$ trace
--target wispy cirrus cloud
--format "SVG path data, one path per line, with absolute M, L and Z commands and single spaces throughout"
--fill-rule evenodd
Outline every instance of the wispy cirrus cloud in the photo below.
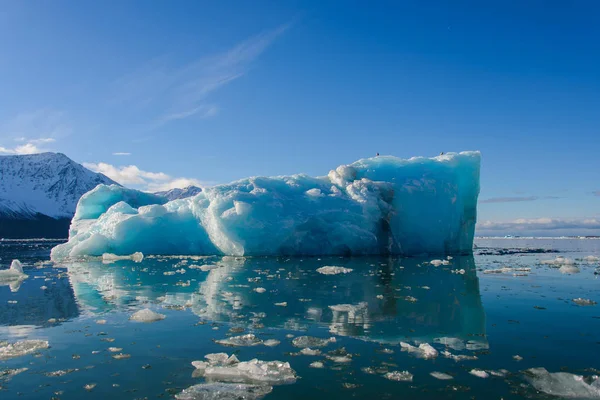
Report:
M 128 156 L 132 154 L 129 152 L 115 152 L 111 154 L 114 156 Z
M 561 199 L 557 196 L 518 196 L 516 197 L 495 197 L 481 200 L 478 202 L 483 204 L 488 203 L 502 203 L 519 202 L 523 202 L 534 201 L 544 199 Z
M 99 163 L 83 163 L 83 166 L 95 172 L 99 172 L 119 183 L 126 186 L 134 186 L 142 190 L 152 192 L 168 190 L 175 188 L 183 188 L 190 186 L 207 187 L 214 183 L 191 178 L 173 177 L 162 172 L 151 172 L 143 170 L 134 165 L 122 166 L 116 166 L 106 163 L 101 162 Z
M 600 218 L 594 217 L 590 218 L 548 218 L 518 219 L 503 222 L 497 221 L 482 221 L 477 224 L 477 232 L 488 231 L 519 232 L 528 231 L 559 231 L 564 230 L 579 231 L 600 230 Z
M 170 66 L 165 59 L 154 60 L 115 82 L 115 95 L 113 99 L 116 104 L 129 106 L 133 113 L 139 112 L 155 114 L 153 128 L 174 121 L 193 117 L 200 118 L 210 118 L 218 114 L 219 107 L 209 100 L 209 95 L 245 75 L 250 69 L 254 61 L 271 46 L 273 42 L 289 28 L 291 24 L 286 24 L 251 37 L 220 53 L 204 56 L 181 66 Z

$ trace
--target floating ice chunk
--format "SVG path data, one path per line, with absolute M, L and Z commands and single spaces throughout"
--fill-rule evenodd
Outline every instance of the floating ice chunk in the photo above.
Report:
M 129 354 L 120 353 L 112 356 L 112 358 L 119 360 L 123 359 L 127 359 L 131 357 L 131 355 Z
M 446 358 L 448 358 L 452 359 L 457 362 L 462 361 L 468 361 L 477 360 L 478 358 L 477 356 L 461 355 L 455 355 L 451 353 L 448 351 L 444 351 L 440 353 Z
M 575 263 L 574 259 L 566 258 L 561 256 L 557 256 L 554 260 L 543 260 L 539 263 L 546 265 L 552 265 L 556 266 L 567 265 L 574 265 Z
M 571 265 L 564 265 L 559 268 L 559 272 L 563 274 L 573 274 L 580 273 L 580 269 L 578 267 Z
M 274 361 L 263 361 L 256 359 L 250 361 L 234 363 L 227 365 L 208 365 L 204 371 L 204 377 L 211 379 L 229 382 L 261 382 L 271 384 L 283 384 L 294 383 L 296 380 L 296 374 L 288 362 Z
M 532 368 L 525 371 L 525 379 L 530 382 L 533 387 L 540 392 L 561 398 L 600 399 L 600 387 L 598 377 L 592 377 L 593 383 L 588 385 L 582 376 L 564 372 L 550 373 L 544 368 Z
M 445 373 L 434 371 L 429 374 L 433 377 L 440 380 L 450 380 L 454 379 L 453 376 L 450 375 Z
M 0 270 L 0 285 L 9 285 L 11 292 L 16 292 L 20 287 L 22 281 L 28 278 L 28 275 L 23 272 L 22 263 L 18 260 L 13 260 L 9 269 L 4 270 Z
M 287 307 L 287 302 L 278 302 L 280 303 L 276 303 L 273 305 L 283 307 Z
M 123 350 L 122 348 L 113 347 L 109 347 L 108 350 L 110 352 L 119 352 Z
M 464 341 L 458 338 L 450 337 L 443 337 L 439 338 L 435 338 L 433 343 L 436 343 L 444 345 L 447 347 L 457 351 L 461 351 L 466 349 L 466 346 Z
M 103 263 L 112 263 L 121 260 L 131 260 L 137 263 L 138 263 L 142 262 L 144 257 L 142 252 L 136 252 L 135 253 L 128 255 L 118 255 L 110 253 L 105 253 L 102 255 L 102 259 Z
M 319 348 L 327 346 L 331 343 L 335 343 L 336 341 L 335 337 L 333 337 L 326 339 L 308 336 L 300 336 L 292 339 L 292 346 L 300 348 L 308 348 L 306 347 L 315 348 Z
M 480 378 L 488 378 L 489 376 L 489 374 L 485 371 L 477 369 L 472 369 L 469 373 Z
M 0 343 L 0 360 L 4 360 L 8 359 L 22 356 L 33 353 L 39 350 L 43 349 L 47 349 L 49 346 L 48 341 L 40 340 L 22 340 L 24 341 L 19 341 L 12 344 L 5 342 Z
M 456 270 L 451 270 L 451 273 L 464 275 L 467 272 L 463 269 L 454 269 Z
M 514 358 L 512 359 L 518 362 L 524 359 L 523 358 L 523 357 L 519 355 L 515 355 L 511 358 Z
M 266 291 L 266 289 L 261 287 L 256 288 L 252 289 L 257 293 L 265 293 Z
M 443 265 L 448 265 L 451 263 L 447 260 L 433 259 L 435 260 L 430 261 L 430 264 L 437 267 Z
M 497 370 L 492 370 L 488 371 L 490 375 L 492 375 L 498 377 L 505 377 L 510 373 L 508 370 L 504 369 L 501 369 Z
M 484 270 L 483 273 L 486 274 L 502 274 L 509 273 L 526 272 L 530 272 L 532 268 L 524 267 L 505 267 L 497 269 L 492 269 Z
M 310 356 L 317 356 L 321 354 L 321 351 L 318 349 L 312 349 L 307 347 L 300 350 L 298 354 Z
M 16 375 L 17 375 L 28 370 L 28 368 L 24 367 L 26 368 L 12 369 L 8 369 L 0 371 L 0 379 L 7 381 L 9 380 Z
M 144 309 L 138 311 L 131 315 L 130 320 L 141 322 L 149 323 L 154 322 L 165 319 L 167 317 L 163 314 L 159 314 L 149 309 Z
M 272 391 L 272 386 L 228 383 L 205 383 L 192 386 L 175 395 L 176 400 L 257 400 L 261 399 Z
M 262 345 L 263 341 L 258 338 L 253 334 L 248 334 L 244 335 L 236 336 L 224 339 L 216 340 L 215 342 L 224 346 L 241 347 L 253 346 Z
M 598 304 L 594 301 L 589 299 L 580 298 L 576 298 L 572 300 L 575 304 L 582 306 L 592 306 Z
M 325 266 L 317 269 L 317 272 L 321 274 L 328 275 L 345 274 L 349 273 L 353 271 L 353 269 L 343 267 L 335 266 Z
M 310 368 L 315 368 L 319 369 L 324 368 L 324 364 L 321 362 L 317 361 L 310 364 L 309 365 Z
M 600 262 L 600 257 L 595 256 L 591 255 L 583 258 L 584 261 L 591 263 L 596 262 Z
M 391 371 L 393 372 L 388 372 L 384 374 L 384 378 L 389 379 L 387 380 L 406 382 L 412 382 L 413 378 L 413 376 L 410 372 L 406 371 Z
M 280 344 L 280 341 L 275 339 L 268 339 L 263 342 L 263 346 L 264 345 L 268 347 L 274 347 Z
M 51 372 L 45 373 L 45 376 L 50 377 L 61 377 L 70 373 L 79 371 L 80 370 L 76 368 L 74 369 L 70 369 L 53 371 Z
M 422 343 L 417 347 L 416 347 L 405 342 L 400 342 L 400 344 L 402 351 L 406 351 L 415 356 L 419 358 L 427 359 L 431 359 L 436 358 L 439 354 L 437 350 L 427 343 Z

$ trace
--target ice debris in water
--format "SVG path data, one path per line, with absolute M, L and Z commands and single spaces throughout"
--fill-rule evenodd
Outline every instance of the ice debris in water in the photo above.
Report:
M 589 299 L 580 298 L 576 298 L 572 300 L 575 304 L 582 306 L 592 306 L 598 304 L 594 301 Z
M 400 342 L 400 344 L 402 351 L 406 351 L 413 355 L 420 358 L 427 359 L 431 359 L 436 358 L 439 354 L 437 350 L 427 343 L 422 343 L 417 347 L 404 342 Z
M 544 368 L 531 368 L 524 372 L 525 379 L 537 390 L 544 393 L 561 398 L 594 399 L 600 398 L 600 380 L 597 376 L 589 377 L 587 380 L 582 376 L 564 372 L 550 373 Z
M 441 353 L 444 357 L 449 358 L 457 362 L 462 361 L 466 361 L 477 360 L 478 358 L 477 356 L 463 355 L 455 355 L 453 354 L 448 351 L 442 351 Z
M 327 176 L 313 177 L 301 174 L 291 176 L 253 177 L 207 188 L 193 197 L 169 201 L 163 197 L 114 185 L 99 185 L 81 197 L 70 227 L 68 242 L 55 247 L 50 254 L 53 260 L 91 256 L 100 256 L 104 253 L 128 254 L 134 251 L 158 254 L 211 254 L 241 256 L 315 255 L 438 254 L 459 254 L 472 252 L 479 184 L 480 152 L 447 153 L 433 158 L 416 157 L 406 160 L 389 156 L 368 158 L 331 170 Z
M 439 337 L 441 338 L 436 338 L 434 339 L 434 343 L 442 344 L 443 345 L 454 350 L 461 351 L 465 349 L 466 348 L 465 343 L 464 341 L 458 338 L 450 337 Z
M 298 354 L 309 356 L 317 356 L 321 354 L 321 351 L 318 349 L 313 349 L 306 347 L 308 348 L 304 348 L 299 351 Z
M 165 319 L 167 317 L 163 314 L 159 314 L 149 309 L 144 309 L 138 311 L 131 315 L 130 320 L 141 322 L 149 323 L 154 322 Z
M 0 379 L 6 381 L 10 380 L 12 377 L 28 370 L 28 368 L 24 367 L 25 368 L 13 369 L 8 369 L 0 371 Z
M 321 274 L 328 275 L 345 274 L 349 273 L 353 271 L 353 269 L 343 267 L 335 266 L 325 266 L 318 268 L 316 271 Z
M 591 263 L 596 262 L 600 262 L 600 257 L 595 256 L 591 255 L 583 258 L 584 261 Z
M 42 349 L 47 349 L 49 346 L 48 341 L 42 340 L 22 340 L 24 341 L 19 341 L 12 344 L 4 342 L 0 343 L 0 360 L 4 360 L 25 355 L 30 354 Z
M 480 378 L 488 378 L 489 376 L 489 374 L 485 371 L 477 369 L 472 369 L 469 373 Z
M 258 287 L 253 289 L 256 293 L 262 293 L 266 292 L 266 289 L 261 287 Z
M 272 392 L 272 386 L 262 385 L 255 385 L 239 383 L 204 383 L 192 386 L 175 395 L 176 400 L 257 400 L 261 399 L 268 394 Z
M 435 259 L 431 261 L 430 260 L 430 264 L 437 267 L 443 265 L 448 265 L 451 263 L 447 260 L 443 260 Z
M 319 369 L 324 368 L 324 364 L 321 362 L 317 361 L 310 364 L 309 365 L 310 368 L 314 368 Z
M 504 267 L 502 268 L 496 269 L 492 269 L 484 270 L 483 273 L 486 274 L 499 274 L 510 273 L 527 272 L 525 273 L 531 272 L 531 268 L 527 267 Z
M 413 376 L 410 372 L 406 371 L 391 371 L 393 372 L 388 372 L 383 375 L 386 379 L 394 381 L 411 382 L 412 382 L 413 378 Z
M 253 334 L 247 334 L 245 335 L 235 336 L 224 339 L 215 340 L 215 343 L 226 346 L 237 347 L 246 347 L 251 346 L 264 345 L 270 347 L 277 346 L 280 342 L 274 339 L 269 339 L 265 341 L 260 339 Z
M 453 379 L 453 376 L 450 375 L 445 373 L 434 371 L 429 374 L 433 377 L 440 380 L 449 380 Z
M 15 292 L 19 290 L 22 281 L 28 278 L 28 275 L 23 272 L 22 263 L 18 260 L 13 260 L 9 269 L 4 270 L 0 270 L 0 285 L 9 285 L 11 292 Z
M 567 258 L 561 256 L 557 256 L 554 260 L 543 260 L 542 259 L 541 264 L 548 265 L 553 265 L 557 266 L 566 265 L 572 265 L 576 263 L 573 259 Z
M 292 339 L 292 346 L 300 348 L 308 348 L 306 347 L 314 348 L 318 348 L 327 346 L 331 343 L 335 343 L 336 341 L 335 337 L 333 337 L 326 339 L 308 336 L 300 336 Z
M 112 263 L 121 260 L 131 260 L 137 263 L 138 263 L 142 262 L 144 257 L 143 253 L 139 252 L 135 252 L 135 253 L 128 255 L 118 255 L 110 253 L 106 253 L 102 254 L 102 259 L 103 263 Z
M 261 382 L 269 384 L 287 384 L 296 382 L 296 374 L 288 362 L 274 361 L 265 361 L 254 359 L 249 361 L 241 362 L 233 355 L 229 357 L 224 352 L 205 356 L 208 362 L 198 361 L 193 362 L 192 365 L 199 370 L 201 370 L 204 377 L 214 380 L 230 382 Z
M 580 269 L 578 267 L 571 265 L 564 265 L 559 268 L 559 272 L 563 274 L 573 274 L 580 273 Z

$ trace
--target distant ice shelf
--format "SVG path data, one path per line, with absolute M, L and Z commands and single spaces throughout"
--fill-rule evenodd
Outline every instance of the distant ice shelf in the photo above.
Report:
M 447 153 L 433 158 L 417 157 L 408 159 L 386 156 L 363 159 L 349 165 L 341 165 L 324 177 L 311 177 L 303 174 L 273 177 L 253 177 L 205 189 L 195 196 L 166 202 L 165 198 L 113 185 L 99 185 L 80 199 L 70 228 L 69 241 L 54 248 L 51 255 L 54 260 L 101 255 L 105 253 L 124 255 L 140 252 L 147 254 L 175 254 L 252 256 L 261 255 L 291 255 L 464 254 L 472 251 L 479 188 L 480 152 Z

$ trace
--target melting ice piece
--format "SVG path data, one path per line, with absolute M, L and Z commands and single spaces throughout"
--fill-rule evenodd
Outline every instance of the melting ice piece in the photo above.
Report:
M 477 369 L 472 369 L 469 373 L 480 378 L 488 378 L 489 376 L 489 374 L 485 371 Z
M 238 347 L 253 346 L 264 344 L 264 342 L 253 334 L 245 334 L 247 335 L 236 336 L 218 340 L 214 341 L 218 344 L 226 346 Z
M 576 298 L 572 300 L 575 304 L 582 306 L 592 306 L 598 304 L 594 301 L 589 299 L 580 298 Z
M 48 341 L 40 340 L 22 340 L 24 341 L 19 341 L 12 344 L 7 343 L 3 343 L 0 347 L 0 360 L 4 360 L 25 355 L 30 354 L 42 349 L 47 349 L 49 346 Z
M 453 376 L 450 375 L 445 373 L 434 371 L 429 374 L 433 377 L 440 380 L 450 380 L 454 379 Z
M 28 278 L 28 275 L 23 272 L 22 263 L 18 260 L 13 260 L 9 269 L 4 270 L 0 270 L 0 285 L 9 285 L 11 292 L 16 292 L 20 287 L 22 281 Z
M 345 274 L 349 273 L 353 271 L 352 269 L 343 267 L 335 266 L 325 266 L 317 269 L 316 271 L 321 274 L 328 275 Z
M 537 390 L 544 393 L 562 398 L 595 399 L 600 398 L 600 382 L 597 376 L 591 378 L 591 384 L 586 383 L 584 377 L 564 372 L 550 373 L 544 368 L 532 368 L 525 371 L 525 379 L 530 382 L 533 387 Z
M 388 372 L 384 374 L 384 378 L 394 381 L 411 382 L 412 382 L 413 378 L 413 376 L 410 372 L 406 371 L 391 371 L 393 372 Z
M 437 350 L 427 343 L 422 343 L 417 347 L 404 342 L 400 342 L 400 344 L 402 351 L 406 351 L 413 355 L 420 358 L 427 359 L 431 359 L 436 358 L 439 354 Z
M 454 350 L 460 351 L 465 350 L 466 346 L 464 341 L 458 338 L 450 337 L 439 337 L 441 338 L 436 338 L 434 339 L 434 343 L 445 345 L 445 346 Z
M 591 255 L 583 258 L 584 261 L 591 263 L 595 262 L 599 262 L 600 261 L 600 257 L 595 256 Z
M 270 384 L 287 384 L 296 382 L 296 374 L 288 362 L 274 361 L 265 361 L 254 359 L 249 361 L 241 362 L 233 355 L 229 357 L 224 353 L 216 353 L 218 354 L 207 355 L 208 362 L 195 361 L 191 364 L 199 370 L 203 370 L 203 376 L 209 379 L 230 382 L 258 382 Z
M 319 348 L 327 346 L 331 343 L 335 343 L 336 341 L 335 337 L 333 337 L 326 339 L 308 336 L 300 336 L 292 339 L 292 346 L 300 348 L 308 348 L 306 347 L 315 348 Z
M 102 259 L 103 263 L 110 263 L 121 260 L 132 260 L 137 263 L 138 263 L 142 262 L 144 257 L 142 252 L 136 252 L 130 255 L 118 255 L 110 253 L 105 253 L 102 255 Z
M 559 272 L 563 274 L 573 274 L 580 273 L 580 269 L 578 267 L 571 265 L 564 265 L 559 268 Z
M 138 311 L 131 315 L 130 320 L 141 322 L 149 323 L 154 322 L 165 319 L 167 317 L 163 314 L 159 314 L 149 309 L 144 309 Z
M 176 400 L 256 400 L 261 399 L 272 391 L 273 387 L 265 385 L 235 384 L 236 383 L 205 383 L 192 386 L 175 395 Z
M 435 259 L 431 261 L 430 260 L 430 264 L 437 267 L 443 265 L 448 265 L 451 263 L 447 260 L 443 260 Z
M 304 175 L 269 177 L 254 177 L 205 189 L 195 196 L 166 202 L 166 198 L 116 186 L 99 185 L 80 199 L 71 224 L 68 242 L 52 249 L 52 260 L 100 255 L 110 252 L 121 255 L 137 251 L 156 254 L 211 254 L 240 256 L 259 255 L 292 255 L 461 254 L 472 254 L 477 202 L 479 190 L 480 152 L 464 152 L 459 154 L 451 153 L 431 158 L 416 157 L 406 160 L 387 156 L 364 159 L 332 170 L 327 176 L 311 177 Z
M 566 265 L 572 265 L 576 262 L 572 259 L 566 258 L 561 256 L 557 256 L 554 260 L 543 260 L 542 259 L 541 264 L 548 265 L 553 265 L 557 266 Z

